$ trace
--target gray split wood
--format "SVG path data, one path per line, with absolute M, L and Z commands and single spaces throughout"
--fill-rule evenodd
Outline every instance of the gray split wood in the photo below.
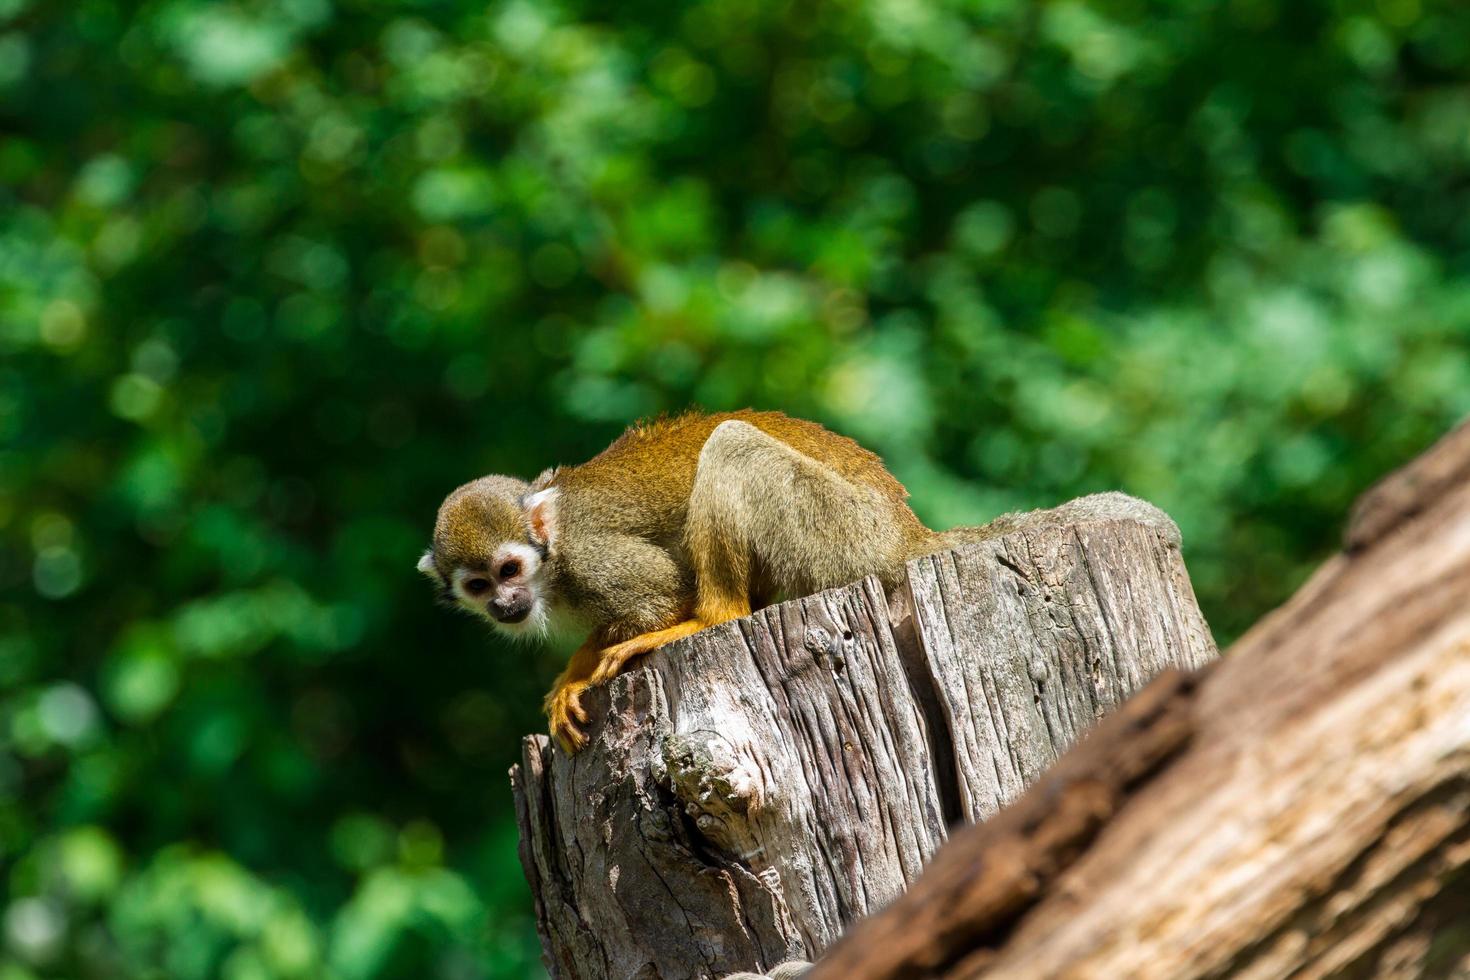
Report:
M 817 957 L 853 922 L 900 895 L 959 821 L 983 820 L 1022 792 L 1093 722 L 1167 667 L 1197 668 L 1218 655 L 1187 578 L 1173 521 L 1148 503 L 1103 493 L 1050 510 L 1001 518 L 961 547 L 910 562 L 906 583 L 888 597 L 874 579 L 777 605 L 666 647 L 586 700 L 595 719 L 588 748 L 570 758 L 541 735 L 524 739 L 522 764 L 511 770 L 521 832 L 521 857 L 533 894 L 548 970 L 566 980 L 696 980 Z

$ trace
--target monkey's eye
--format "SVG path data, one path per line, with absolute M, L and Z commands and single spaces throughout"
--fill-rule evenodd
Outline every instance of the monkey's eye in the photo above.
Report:
M 490 589 L 492 584 L 489 580 L 481 577 L 473 577 L 464 581 L 463 586 L 466 591 L 472 595 L 478 595 L 482 594 Z
M 499 577 L 503 579 L 507 579 L 513 577 L 519 573 L 520 569 L 520 563 L 515 560 L 508 560 L 502 564 L 498 571 Z

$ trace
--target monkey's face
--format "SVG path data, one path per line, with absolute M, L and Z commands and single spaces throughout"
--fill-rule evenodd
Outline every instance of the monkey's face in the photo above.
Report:
M 519 637 L 545 633 L 549 621 L 543 586 L 547 550 L 545 543 L 534 538 L 525 505 L 526 483 L 506 477 L 487 477 L 454 491 L 441 507 L 436 524 L 433 547 L 420 558 L 418 568 L 439 586 L 441 600 L 486 620 L 505 633 Z
M 544 612 L 540 599 L 537 578 L 541 563 L 540 552 L 524 543 L 506 541 L 484 559 L 457 566 L 450 570 L 446 584 L 455 603 L 516 636 L 524 632 L 539 632 L 544 626 Z

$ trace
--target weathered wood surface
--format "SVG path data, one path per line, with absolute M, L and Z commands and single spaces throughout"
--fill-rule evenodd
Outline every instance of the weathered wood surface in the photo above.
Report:
M 921 635 L 927 670 L 934 680 L 958 773 L 961 815 L 969 823 L 989 817 L 1037 779 L 1085 729 L 1167 667 L 1200 667 L 1216 656 L 1214 643 L 1200 614 L 1179 551 L 1178 529 L 1161 511 L 1121 494 L 1085 497 L 1050 511 L 1025 516 L 1025 525 L 986 542 L 915 561 L 909 569 L 910 604 Z M 1008 517 L 1000 522 L 1002 529 L 1021 518 Z
M 1005 518 L 974 543 L 911 563 L 907 585 L 888 597 L 874 580 L 779 605 L 665 648 L 588 700 L 595 720 L 590 747 L 570 758 L 539 735 L 525 739 L 522 764 L 512 771 L 522 833 L 522 858 L 532 889 L 549 969 L 555 977 L 691 980 L 811 958 L 828 948 L 854 920 L 887 904 L 912 882 L 957 820 L 987 816 L 1020 793 L 1094 720 L 1168 666 L 1197 667 L 1216 656 L 1179 556 L 1177 530 L 1164 514 L 1140 501 L 1109 493 L 1048 511 Z
M 1360 500 L 1344 554 L 1327 563 L 1290 602 L 1256 626 L 1217 665 L 1188 677 L 1161 677 L 1063 757 L 1041 782 L 993 821 L 957 833 L 904 897 L 854 928 L 808 975 L 811 980 L 862 980 L 928 976 L 961 978 L 1470 977 L 1470 426 L 1464 426 Z

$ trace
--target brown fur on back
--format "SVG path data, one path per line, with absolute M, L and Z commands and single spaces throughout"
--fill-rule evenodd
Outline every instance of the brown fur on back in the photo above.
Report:
M 635 424 L 596 457 L 581 465 L 557 470 L 548 483 L 577 498 L 577 506 L 587 517 L 629 533 L 644 533 L 683 524 L 700 452 L 713 430 L 723 421 L 738 420 L 749 424 L 836 471 L 846 479 L 868 486 L 898 505 L 913 525 L 904 530 L 916 538 L 930 535 L 907 507 L 907 489 L 886 470 L 880 458 L 849 438 L 829 431 L 819 424 L 771 411 L 746 410 L 710 414 L 692 413 Z

